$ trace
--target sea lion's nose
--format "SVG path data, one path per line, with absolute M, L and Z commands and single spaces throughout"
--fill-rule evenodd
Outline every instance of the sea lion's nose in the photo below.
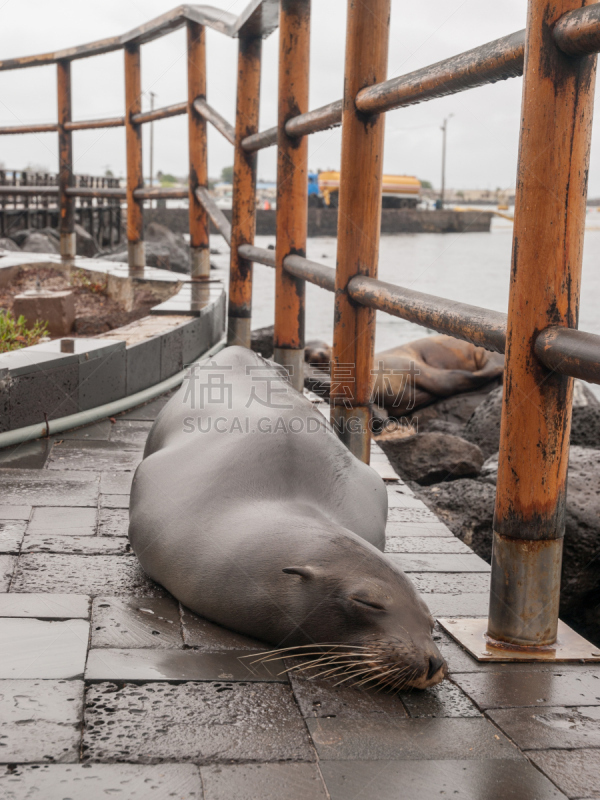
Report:
M 427 676 L 427 680 L 429 680 L 443 667 L 444 663 L 443 659 L 439 657 L 431 656 L 429 658 L 429 664 Z

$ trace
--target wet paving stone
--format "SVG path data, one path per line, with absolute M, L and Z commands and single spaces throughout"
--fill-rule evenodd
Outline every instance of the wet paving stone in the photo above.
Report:
M 90 650 L 85 673 L 86 680 L 95 681 L 117 680 L 134 681 L 150 681 L 154 680 L 185 681 L 192 680 L 199 681 L 288 682 L 287 676 L 282 674 L 285 668 L 282 661 L 275 661 L 266 665 L 252 664 L 252 659 L 239 658 L 247 652 L 232 651 L 225 653 L 204 653 L 191 650 L 161 649 L 156 648 L 118 649 L 99 648 Z
M 268 645 L 263 642 L 241 635 L 210 622 L 198 616 L 185 607 L 181 606 L 181 615 L 184 641 L 187 646 L 195 648 L 203 652 L 216 652 L 230 650 L 261 650 L 270 649 L 273 645 Z
M 523 755 L 487 719 L 481 718 L 380 719 L 367 718 L 360 720 L 328 719 L 306 719 L 307 724 L 321 760 L 393 760 L 488 759 L 524 759 Z
M 589 671 L 582 664 L 577 671 L 561 671 L 559 664 L 552 672 L 526 671 L 489 672 L 464 674 L 453 674 L 453 679 L 474 701 L 482 709 L 513 707 L 565 706 L 600 705 L 600 667 Z
M 407 718 L 407 712 L 399 696 L 373 690 L 340 686 L 334 686 L 335 682 L 322 679 L 310 679 L 291 671 L 290 679 L 296 700 L 303 716 L 309 718 L 329 718 L 360 719 L 367 717 L 388 718 Z
M 134 470 L 142 459 L 141 449 L 118 442 L 94 441 L 83 442 L 66 440 L 61 444 L 53 447 L 47 462 L 47 471 L 112 470 Z
M 554 750 L 533 752 L 527 753 L 532 761 L 570 798 L 588 798 L 592 800 L 599 797 L 600 781 L 600 749 L 579 749 L 570 751 L 560 750 Z
M 93 762 L 120 761 L 151 763 L 174 760 L 195 762 L 200 764 L 237 761 L 313 761 L 315 757 L 304 724 L 288 685 L 269 683 L 192 683 L 183 684 L 151 683 L 141 685 L 105 683 L 92 686 L 87 690 L 83 746 L 84 759 Z
M 466 554 L 427 554 L 389 553 L 388 558 L 406 572 L 415 572 L 456 573 L 475 572 L 484 573 L 490 571 L 490 565 L 474 553 Z
M 21 544 L 26 530 L 27 522 L 23 521 L 5 521 L 0 523 L 0 553 L 7 554 L 18 554 L 20 550 Z
M 171 597 L 157 598 L 149 597 L 145 598 L 99 597 L 93 601 L 92 627 L 92 647 L 127 648 L 183 648 L 183 643 L 178 603 Z
M 79 758 L 84 685 L 82 681 L 30 680 L 0 680 L 0 763 L 49 762 L 76 762 Z
M 442 683 L 423 691 L 415 690 L 400 693 L 400 697 L 408 711 L 409 715 L 414 718 L 435 717 L 457 717 L 461 718 L 474 717 L 480 717 L 481 713 L 471 700 L 455 685 L 446 679 Z
M 457 554 L 472 554 L 472 550 L 460 540 L 455 537 L 451 538 L 447 537 L 411 537 L 407 536 L 391 537 L 386 535 L 386 542 L 385 553 L 391 553 L 428 554 L 444 554 L 448 553 Z
M 89 440 L 106 441 L 108 440 L 112 424 L 110 420 L 106 419 L 72 430 L 65 432 L 59 434 L 57 438 L 65 440 L 74 440 L 85 441 Z
M 122 537 L 78 536 L 68 535 L 64 536 L 56 535 L 47 535 L 27 534 L 23 542 L 21 553 L 36 553 L 41 552 L 71 554 L 102 555 L 118 555 L 133 554 L 128 538 Z
M 485 593 L 445 594 L 430 593 L 423 595 L 423 598 L 434 617 L 484 617 L 488 615 L 489 599 L 489 595 Z
M 482 572 L 478 573 L 416 572 L 412 572 L 409 577 L 414 586 L 423 594 L 435 593 L 440 594 L 489 593 L 490 575 Z
M 33 509 L 31 520 L 28 526 L 28 533 L 60 535 L 89 536 L 96 534 L 97 520 L 97 511 L 95 507 L 82 508 L 78 507 L 71 508 L 67 507 L 48 507 L 38 506 Z
M 100 492 L 107 495 L 129 495 L 133 479 L 133 472 L 106 471 L 101 473 L 100 480 Z
M 45 465 L 52 446 L 52 441 L 45 439 L 40 439 L 26 442 L 0 450 L 0 468 L 31 469 L 29 470 L 43 469 Z
M 8 592 L 13 575 L 16 568 L 17 558 L 16 556 L 8 555 L 0 555 L 0 592 Z
M 15 506 L 2 505 L 0 508 L 0 520 L 29 520 L 32 510 L 31 505 Z
M 137 559 L 133 556 L 45 554 L 31 554 L 20 555 L 10 591 L 33 593 L 45 592 L 57 594 L 66 593 L 101 595 L 166 596 L 166 591 L 144 574 Z
M 99 515 L 98 534 L 101 536 L 128 536 L 129 516 L 128 506 L 124 509 L 100 508 Z
M 329 800 L 316 765 L 299 763 L 275 764 L 264 763 L 260 764 L 223 765 L 202 767 L 201 772 L 205 800 Z
M 0 679 L 70 679 L 82 677 L 84 672 L 89 634 L 89 622 L 78 619 L 63 621 L 43 621 L 35 619 L 2 618 L 0 622 L 0 650 L 3 654 L 0 663 Z
M 100 494 L 99 503 L 101 509 L 129 509 L 129 494 Z
M 441 537 L 452 538 L 456 538 L 447 526 L 435 519 L 428 522 L 402 522 L 388 519 L 386 530 L 386 536 L 391 538 L 394 537 L 433 537 L 437 538 Z
M 152 421 L 144 421 L 117 419 L 110 432 L 110 442 L 121 442 L 143 448 L 153 423 Z
M 0 773 L 0 793 L 4 800 L 29 800 L 38 797 L 48 800 L 103 800 L 114 796 L 129 800 L 202 800 L 202 788 L 198 768 L 191 764 L 164 764 L 153 766 L 126 764 L 55 764 L 57 765 L 15 766 L 7 769 L 4 774 Z
M 436 800 L 448 797 L 455 797 L 467 800 L 557 800 L 566 798 L 547 778 L 526 761 L 491 760 L 473 761 L 433 759 L 429 761 L 416 760 L 396 761 L 320 761 L 320 768 L 331 800 L 363 800 L 368 797 L 383 800 Z
M 12 593 L 10 594 L 0 594 L 0 617 L 17 618 L 56 619 L 89 619 L 90 615 L 91 600 L 88 596 L 71 594 L 56 595 L 48 594 L 28 594 Z
M 541 709 L 523 708 L 495 709 L 488 711 L 488 716 L 523 750 L 595 748 L 600 747 L 600 706 L 574 707 L 552 707 Z
M 39 506 L 96 506 L 99 490 L 99 475 L 94 472 L 71 472 L 64 474 L 57 471 L 39 470 L 3 469 L 0 474 L 2 482 L 2 503 L 9 505 L 18 505 L 29 504 Z

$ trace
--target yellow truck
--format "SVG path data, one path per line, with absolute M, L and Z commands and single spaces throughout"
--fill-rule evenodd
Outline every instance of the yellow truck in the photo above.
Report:
M 416 208 L 421 198 L 421 182 L 415 176 L 395 175 L 383 175 L 382 188 L 382 208 Z M 318 173 L 318 182 L 319 192 L 326 207 L 338 208 L 340 173 L 336 171 L 326 171 Z

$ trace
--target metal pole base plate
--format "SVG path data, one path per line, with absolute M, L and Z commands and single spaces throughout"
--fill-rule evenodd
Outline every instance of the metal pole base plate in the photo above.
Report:
M 554 662 L 558 663 L 571 662 L 600 662 L 600 648 L 596 647 L 582 637 L 559 619 L 557 640 L 554 644 L 541 647 L 533 647 L 513 646 L 493 640 L 487 636 L 488 618 L 464 619 L 439 618 L 438 621 L 442 628 L 477 660 L 483 662 Z

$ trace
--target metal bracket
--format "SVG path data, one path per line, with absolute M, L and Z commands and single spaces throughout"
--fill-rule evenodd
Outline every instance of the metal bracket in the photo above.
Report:
M 557 640 L 554 644 L 541 647 L 528 647 L 507 645 L 492 639 L 487 635 L 488 618 L 463 619 L 442 618 L 437 620 L 444 630 L 476 659 L 482 662 L 546 662 L 554 663 L 577 662 L 600 662 L 600 648 L 594 646 L 559 619 Z

